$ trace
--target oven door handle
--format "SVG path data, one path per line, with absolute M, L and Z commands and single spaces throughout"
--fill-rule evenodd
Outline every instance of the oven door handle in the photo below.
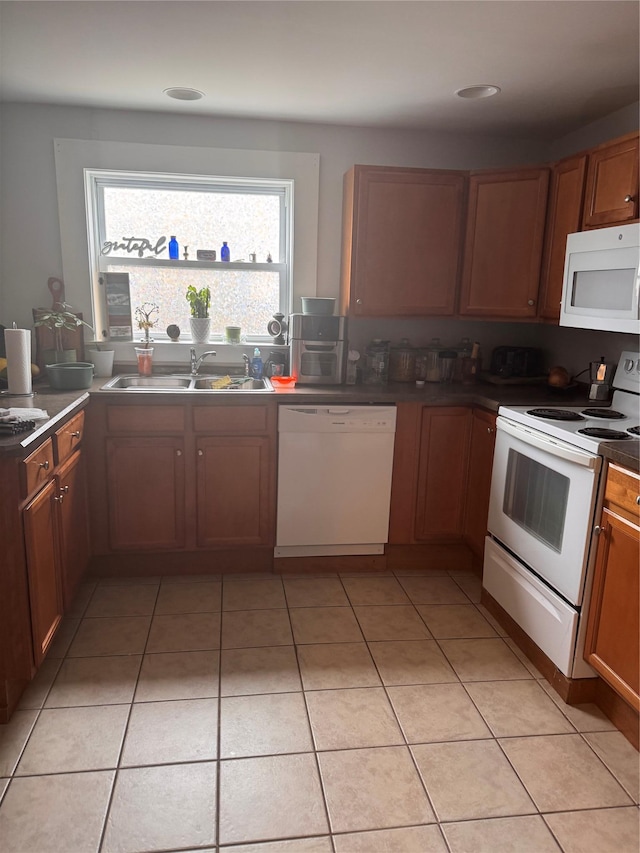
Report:
M 535 434 L 528 430 L 501 417 L 498 417 L 496 425 L 498 429 L 518 439 L 551 455 L 595 471 L 600 471 L 601 461 L 600 457 L 587 453 L 563 443 L 557 442 L 541 434 Z

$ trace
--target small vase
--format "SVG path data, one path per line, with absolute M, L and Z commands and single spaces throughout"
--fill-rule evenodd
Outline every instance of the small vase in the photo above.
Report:
M 191 335 L 193 343 L 203 344 L 208 342 L 210 334 L 210 318 L 194 318 L 190 318 Z

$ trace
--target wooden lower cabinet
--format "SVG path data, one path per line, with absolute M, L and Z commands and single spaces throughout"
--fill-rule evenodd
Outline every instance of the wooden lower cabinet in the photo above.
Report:
M 409 545 L 425 543 L 453 543 L 462 541 L 472 409 L 467 407 L 433 407 L 410 403 L 401 404 L 397 408 L 397 428 L 395 445 L 390 520 L 389 542 L 393 545 Z
M 57 481 L 51 480 L 23 510 L 23 517 L 27 567 L 34 663 L 37 667 L 42 662 L 63 614 L 63 604 L 58 527 L 55 498 L 59 498 Z
M 170 550 L 185 547 L 185 475 L 184 440 L 179 437 L 165 436 L 137 437 L 108 437 L 106 444 L 109 530 L 111 547 L 115 550 L 143 549 Z
M 637 502 L 640 498 L 640 476 L 610 464 L 605 489 L 605 502 L 599 527 L 598 544 L 584 655 L 586 660 L 613 689 L 636 711 L 640 711 L 640 588 L 639 584 L 640 562 L 640 508 Z
M 196 446 L 197 524 L 197 546 L 204 547 L 250 545 L 257 546 L 270 544 L 273 515 L 273 503 L 270 499 L 271 445 L 268 438 L 258 436 L 236 437 L 207 436 L 198 438 Z
M 72 604 L 88 564 L 90 550 L 86 480 L 85 469 L 85 457 L 83 453 L 77 452 L 60 467 L 57 473 L 58 489 L 58 523 L 61 560 L 61 579 L 64 609 L 68 610 Z
M 472 414 L 470 446 L 467 477 L 463 530 L 464 541 L 481 564 L 483 559 L 488 513 L 493 457 L 495 444 L 496 414 L 477 408 Z

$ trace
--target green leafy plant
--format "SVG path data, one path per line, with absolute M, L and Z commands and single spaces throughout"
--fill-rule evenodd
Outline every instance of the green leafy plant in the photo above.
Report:
M 207 286 L 198 291 L 192 284 L 187 288 L 186 297 L 189 303 L 192 318 L 208 318 L 211 300 L 210 288 Z
M 34 326 L 42 326 L 50 329 L 54 337 L 54 349 L 58 352 L 63 352 L 63 343 L 62 336 L 63 330 L 73 330 L 82 325 L 92 329 L 90 325 L 81 319 L 70 310 L 72 306 L 64 302 L 57 302 L 51 310 L 45 309 L 38 309 L 39 313 L 34 322 Z M 59 310 L 55 310 L 55 306 L 59 306 Z

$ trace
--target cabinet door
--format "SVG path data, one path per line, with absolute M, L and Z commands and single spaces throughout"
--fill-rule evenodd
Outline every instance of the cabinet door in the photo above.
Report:
M 638 640 L 640 628 L 639 605 L 640 528 L 605 508 L 603 514 L 596 558 L 596 563 L 585 645 L 585 659 L 635 710 L 640 710 L 639 685 L 640 654 Z
M 583 221 L 583 228 L 602 227 L 626 222 L 638 218 L 638 165 L 639 149 L 638 134 L 628 136 L 619 141 L 600 146 L 589 153 Z
M 474 410 L 472 417 L 470 449 L 464 519 L 464 540 L 476 556 L 482 561 L 486 533 L 493 457 L 495 442 L 495 430 L 496 416 L 489 412 Z
M 56 497 L 57 485 L 56 481 L 51 481 L 44 487 L 24 510 L 23 515 L 27 561 L 34 661 L 37 666 L 41 663 L 52 640 L 63 613 L 60 573 L 58 532 L 54 497 Z
M 89 557 L 89 536 L 87 498 L 83 452 L 77 452 L 57 471 L 58 493 L 61 574 L 63 599 L 65 610 L 70 608 L 81 580 L 87 568 Z
M 534 168 L 515 171 L 471 174 L 460 306 L 460 315 L 505 318 L 528 318 L 536 316 L 546 210 L 546 205 L 549 169 L 545 168 Z
M 163 550 L 185 548 L 185 480 L 183 439 L 176 437 L 141 437 L 137 438 L 107 438 L 107 477 L 110 544 L 113 549 L 146 550 Z
M 345 237 L 343 247 L 343 304 L 352 316 L 450 315 L 454 314 L 458 280 L 466 179 L 463 173 L 414 169 L 362 167 L 356 165 L 345 182 L 345 194 L 352 192 L 352 205 L 345 205 Z
M 582 155 L 561 161 L 553 167 L 551 178 L 540 293 L 539 315 L 547 320 L 559 320 L 567 236 L 580 230 L 584 192 L 587 155 Z
M 415 539 L 444 542 L 462 539 L 463 525 L 464 499 L 466 490 L 471 412 L 468 408 L 456 407 L 433 408 L 424 407 L 422 411 L 420 439 L 420 451 L 418 469 L 418 484 L 415 527 Z
M 272 466 L 272 442 L 266 437 L 209 437 L 198 438 L 196 447 L 197 461 L 197 543 L 199 547 L 242 545 L 272 545 L 274 540 L 274 515 L 275 499 Z

